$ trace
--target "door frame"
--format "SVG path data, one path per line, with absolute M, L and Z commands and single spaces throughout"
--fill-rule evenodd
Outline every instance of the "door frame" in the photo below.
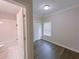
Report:
M 33 18 L 32 14 L 33 16 L 32 11 L 32 1 L 33 0 L 27 0 L 27 2 L 25 2 L 25 3 L 20 0 L 15 1 L 17 0 L 3 0 L 9 2 L 16 5 L 20 6 L 24 8 L 23 11 L 24 9 L 24 15 L 22 15 L 26 18 L 23 19 L 23 23 L 24 27 L 23 25 L 24 29 L 23 27 L 24 31 L 23 30 L 24 34 L 24 52 L 23 50 L 24 54 L 24 59 L 34 59 L 34 53 L 33 46 L 34 48 L 33 41 Z M 29 1 L 30 1 L 31 1 L 30 3 Z

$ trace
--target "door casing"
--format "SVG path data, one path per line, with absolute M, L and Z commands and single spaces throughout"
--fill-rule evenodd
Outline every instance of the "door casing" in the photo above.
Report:
M 24 59 L 34 59 L 34 55 L 33 44 L 33 23 L 32 10 L 32 0 L 27 0 L 27 3 L 26 1 L 25 3 L 26 0 L 23 0 L 23 3 L 22 0 L 4 0 L 6 1 L 19 6 L 23 7 L 23 14 L 24 12 L 23 17 L 24 15 L 23 22 L 23 28 L 24 32 L 23 30 L 24 36 L 23 35 L 24 39 L 24 52 L 23 50 L 24 54 Z

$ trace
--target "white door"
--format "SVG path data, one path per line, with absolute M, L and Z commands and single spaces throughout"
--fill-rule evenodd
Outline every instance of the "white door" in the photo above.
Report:
M 17 35 L 18 47 L 19 51 L 18 49 L 19 54 L 18 52 L 19 58 L 17 59 L 24 59 L 24 39 L 23 26 L 23 9 L 21 8 L 17 14 Z

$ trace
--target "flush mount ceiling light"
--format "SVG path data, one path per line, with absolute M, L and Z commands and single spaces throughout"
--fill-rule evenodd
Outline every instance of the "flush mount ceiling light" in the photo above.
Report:
M 49 5 L 45 5 L 43 9 L 45 10 L 49 10 L 50 8 L 50 6 Z

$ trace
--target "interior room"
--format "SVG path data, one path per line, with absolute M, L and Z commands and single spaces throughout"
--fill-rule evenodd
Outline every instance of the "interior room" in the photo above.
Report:
M 18 43 L 17 38 L 18 40 L 17 33 L 17 14 L 21 8 L 21 7 L 8 2 L 3 0 L 0 0 L 0 59 L 19 59 L 18 45 Z
M 79 0 L 33 0 L 33 19 L 34 23 L 33 21 L 34 27 L 34 35 L 35 51 L 35 59 L 79 59 L 79 46 L 78 48 L 79 42 L 79 26 L 78 28 L 79 24 Z

